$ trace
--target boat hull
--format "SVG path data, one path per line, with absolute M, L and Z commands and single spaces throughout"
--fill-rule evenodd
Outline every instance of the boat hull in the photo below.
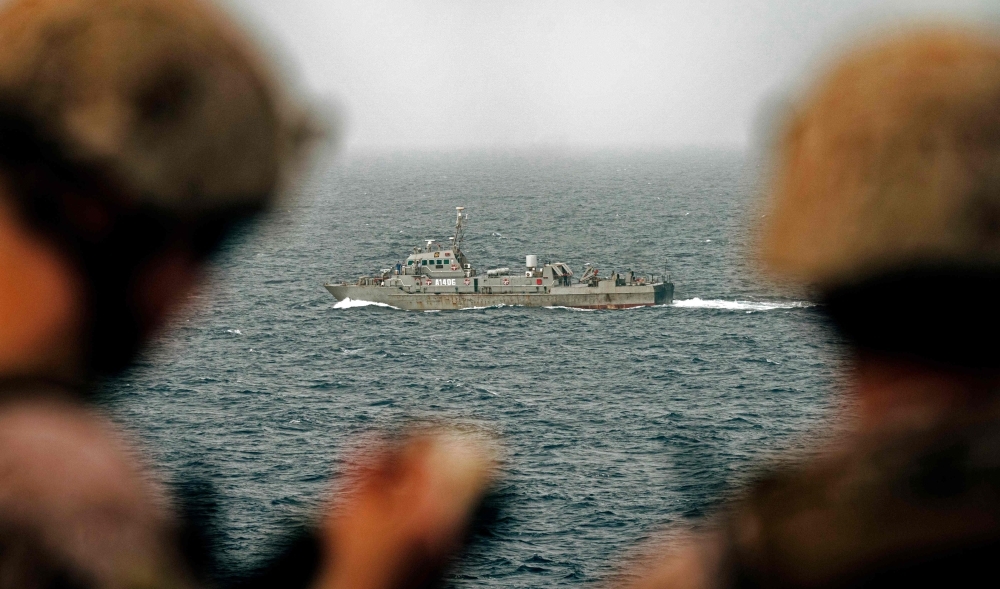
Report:
M 325 284 L 325 288 L 339 301 L 347 299 L 386 304 L 400 309 L 421 311 L 432 310 L 452 310 L 501 306 L 550 307 L 564 307 L 594 309 L 618 309 L 665 304 L 673 301 L 673 284 L 662 284 L 619 287 L 609 290 L 587 287 L 574 287 L 554 288 L 546 292 L 523 293 L 427 292 L 410 293 L 399 288 L 378 286 L 362 286 L 343 284 Z

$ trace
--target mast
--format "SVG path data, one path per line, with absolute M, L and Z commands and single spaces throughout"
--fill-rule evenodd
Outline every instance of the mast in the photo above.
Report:
M 460 251 L 460 247 L 464 234 L 464 221 L 468 216 L 463 214 L 465 207 L 459 206 L 456 208 L 457 214 L 454 241 L 454 246 L 456 251 Z

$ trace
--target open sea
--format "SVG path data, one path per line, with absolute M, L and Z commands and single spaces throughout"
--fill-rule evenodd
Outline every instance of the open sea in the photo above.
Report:
M 612 571 L 623 554 L 665 527 L 696 522 L 776 454 L 807 449 L 846 412 L 838 375 L 844 359 L 840 339 L 828 329 L 818 308 L 803 294 L 764 281 L 755 271 L 752 253 L 759 213 L 759 166 L 739 152 L 712 151 L 539 153 L 405 154 L 341 158 L 319 168 L 270 220 L 225 247 L 204 287 L 134 368 L 106 385 L 106 403 L 116 420 L 135 433 L 169 479 L 196 472 L 209 477 L 220 495 L 221 525 L 218 533 L 224 564 L 232 570 L 256 564 L 288 522 L 309 516 L 332 486 L 342 458 L 364 432 L 396 429 L 411 419 L 440 418 L 476 423 L 497 433 L 507 448 L 506 476 L 499 492 L 505 506 L 489 537 L 476 544 L 452 574 L 453 587 L 555 587 L 596 582 Z M 338 305 L 321 285 L 332 277 L 351 280 L 395 263 L 426 238 L 447 239 L 453 228 L 456 205 L 470 213 L 464 250 L 477 268 L 523 266 L 525 254 L 567 263 L 580 275 L 585 264 L 658 275 L 667 267 L 677 288 L 673 305 L 609 311 L 506 307 L 446 312 L 409 312 L 377 306 Z

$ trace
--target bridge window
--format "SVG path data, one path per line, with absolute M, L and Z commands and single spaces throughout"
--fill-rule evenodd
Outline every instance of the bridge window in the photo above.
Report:
M 410 265 L 413 265 L 414 261 L 412 260 L 408 260 L 407 263 L 408 267 Z
M 437 262 L 437 265 L 443 265 L 443 260 L 441 259 L 439 259 L 435 262 Z
M 422 260 L 421 263 L 423 265 L 427 265 L 427 260 Z

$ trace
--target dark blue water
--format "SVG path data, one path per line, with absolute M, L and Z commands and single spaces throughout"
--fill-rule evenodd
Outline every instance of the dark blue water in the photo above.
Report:
M 691 521 L 709 510 L 765 457 L 814 443 L 814 431 L 836 414 L 840 348 L 815 307 L 798 294 L 761 281 L 751 260 L 757 201 L 757 168 L 736 152 L 663 152 L 659 153 L 414 155 L 356 158 L 324 166 L 302 189 L 303 197 L 283 204 L 278 216 L 222 253 L 210 283 L 135 369 L 108 385 L 115 416 L 143 439 L 168 476 L 191 469 L 212 473 L 222 498 L 222 544 L 230 565 L 253 563 L 286 520 L 308 513 L 331 484 L 342 455 L 363 431 L 395 428 L 409 418 L 440 417 L 476 422 L 498 433 L 508 448 L 509 466 L 501 492 L 508 504 L 491 540 L 476 547 L 455 574 L 455 586 L 547 587 L 592 581 L 607 573 L 621 553 L 666 524 Z M 676 305 L 620 311 L 508 308 L 420 313 L 373 306 L 338 309 L 321 285 L 328 277 L 351 278 L 394 263 L 423 239 L 449 236 L 457 204 L 470 212 L 465 251 L 479 268 L 522 265 L 525 253 L 567 262 L 579 272 L 585 264 L 659 274 L 666 264 L 676 284 Z

